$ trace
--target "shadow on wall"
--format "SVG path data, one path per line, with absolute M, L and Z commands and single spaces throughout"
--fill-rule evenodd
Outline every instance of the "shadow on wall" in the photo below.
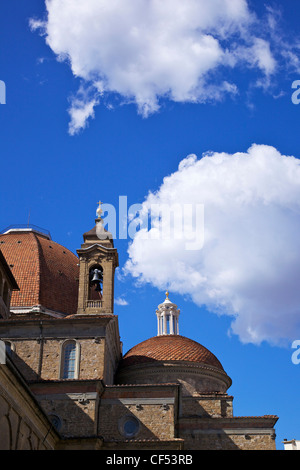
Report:
M 10 360 L 17 371 L 27 384 L 33 397 L 39 404 L 44 413 L 49 418 L 49 429 L 54 428 L 61 437 L 95 436 L 95 412 L 96 392 L 91 395 L 95 398 L 90 399 L 82 390 L 78 391 L 79 380 L 68 380 L 50 381 L 40 380 L 37 373 L 30 368 L 16 353 L 11 351 L 10 354 Z M 18 422 L 18 415 L 6 411 L 12 406 L 7 404 L 2 399 L 2 408 L 0 408 L 0 450 L 15 450 L 24 449 L 31 450 L 36 450 L 40 444 L 33 437 L 32 431 L 24 423 L 23 429 L 18 429 L 14 421 Z M 86 386 L 83 381 L 83 388 Z
M 174 424 L 173 409 L 167 406 L 166 407 L 155 405 L 143 404 L 143 399 L 140 403 L 125 405 L 117 400 L 113 400 L 115 403 L 102 403 L 99 410 L 99 432 L 105 441 L 128 441 L 133 439 L 142 440 L 174 439 Z M 102 401 L 107 402 L 107 400 Z

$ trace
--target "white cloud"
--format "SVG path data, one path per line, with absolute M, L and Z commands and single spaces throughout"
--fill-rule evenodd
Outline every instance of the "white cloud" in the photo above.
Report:
M 145 117 L 159 110 L 161 98 L 167 98 L 176 102 L 192 102 L 196 103 L 219 100 L 225 96 L 238 93 L 236 84 L 226 77 L 226 70 L 243 65 L 256 69 L 261 74 L 269 76 L 277 67 L 268 41 L 253 32 L 259 22 L 249 8 L 246 0 L 150 0 L 46 0 L 47 18 L 44 22 L 38 19 L 31 19 L 30 24 L 32 30 L 40 30 L 45 37 L 47 43 L 60 61 L 68 61 L 75 77 L 80 78 L 89 90 L 94 90 L 95 97 L 84 100 L 80 97 L 70 111 L 71 119 L 70 132 L 74 133 L 84 126 L 88 118 L 93 116 L 95 106 L 99 104 L 98 95 L 103 93 L 112 94 L 127 103 L 135 103 L 139 113 Z
M 76 96 L 72 97 L 71 101 L 71 105 L 68 111 L 71 119 L 69 123 L 69 131 L 70 135 L 74 135 L 87 126 L 89 118 L 94 118 L 95 114 L 94 110 L 95 106 L 99 104 L 99 98 L 95 93 L 92 98 L 89 95 L 89 89 L 86 89 L 82 86 L 81 86 Z
M 256 38 L 253 45 L 252 50 L 252 55 L 253 55 L 252 59 L 253 63 L 258 65 L 261 70 L 263 70 L 266 76 L 269 76 L 274 73 L 276 66 L 276 62 L 272 55 L 270 48 L 270 44 L 266 41 L 262 39 Z
M 127 306 L 128 304 L 128 303 L 125 299 L 118 297 L 120 298 L 116 298 L 114 301 L 115 304 L 119 306 Z
M 198 160 L 193 154 L 180 162 L 178 170 L 166 178 L 156 193 L 149 193 L 143 205 L 144 213 L 150 213 L 152 205 L 177 206 L 204 204 L 204 244 L 201 250 L 187 250 L 184 240 L 171 235 L 168 240 L 162 236 L 163 223 L 145 228 L 137 233 L 129 247 L 129 258 L 125 266 L 125 272 L 134 276 L 139 282 L 151 284 L 162 290 L 167 286 L 172 291 L 189 296 L 198 306 L 205 305 L 213 312 L 233 316 L 231 329 L 244 342 L 259 343 L 264 340 L 277 344 L 289 339 L 294 339 L 300 335 L 300 173 L 300 160 L 290 156 L 285 156 L 271 146 L 254 145 L 245 154 L 209 153 Z

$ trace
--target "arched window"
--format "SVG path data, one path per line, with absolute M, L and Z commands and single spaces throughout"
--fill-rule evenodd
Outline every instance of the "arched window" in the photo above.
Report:
M 61 374 L 61 379 L 76 379 L 78 375 L 78 350 L 75 340 L 70 340 L 72 341 L 67 341 L 63 344 L 62 351 Z

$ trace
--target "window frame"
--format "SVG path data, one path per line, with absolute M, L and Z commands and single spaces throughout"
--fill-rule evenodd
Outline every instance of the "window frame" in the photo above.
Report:
M 120 434 L 124 437 L 129 440 L 131 439 L 135 439 L 139 434 L 141 429 L 141 423 L 140 421 L 135 415 L 131 414 L 127 414 L 123 416 L 122 416 L 119 421 L 118 423 L 118 427 Z M 134 423 L 135 427 L 134 431 L 129 433 L 127 429 L 126 431 L 126 425 L 130 422 Z
M 61 346 L 60 363 L 59 378 L 62 380 L 76 380 L 79 378 L 79 374 L 80 352 L 80 344 L 77 340 L 73 339 L 68 339 L 62 342 Z M 66 369 L 65 364 L 65 351 L 69 344 L 74 344 L 75 348 L 74 367 L 74 376 L 72 377 L 64 377 Z

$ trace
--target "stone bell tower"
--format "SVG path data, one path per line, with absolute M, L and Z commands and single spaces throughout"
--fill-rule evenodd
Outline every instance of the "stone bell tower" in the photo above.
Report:
M 97 210 L 97 216 L 94 228 L 83 234 L 84 242 L 77 251 L 79 258 L 80 267 L 79 278 L 79 284 L 78 307 L 77 314 L 114 314 L 114 278 L 115 268 L 118 267 L 118 254 L 113 242 L 112 234 L 104 229 L 102 216 L 101 202 L 99 202 L 99 206 Z

